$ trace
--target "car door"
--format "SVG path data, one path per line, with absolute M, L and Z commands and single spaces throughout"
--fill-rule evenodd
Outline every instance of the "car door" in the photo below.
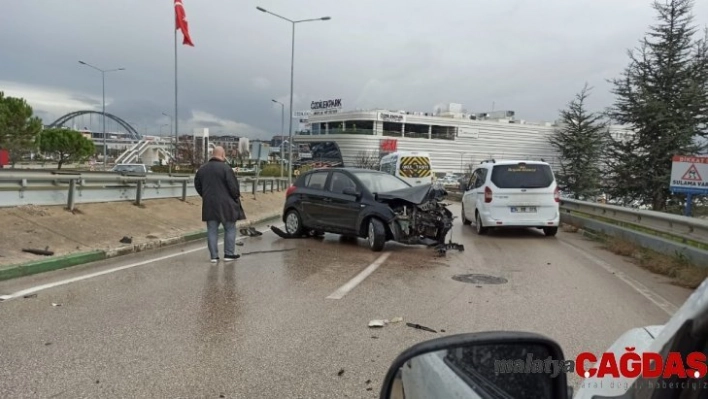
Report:
M 315 171 L 306 180 L 302 192 L 301 200 L 303 213 L 301 216 L 303 225 L 313 228 L 320 228 L 325 226 L 325 215 L 327 210 L 328 200 L 328 193 L 326 189 L 329 175 L 329 171 Z
M 471 221 L 474 221 L 475 210 L 477 209 L 479 196 L 480 187 L 484 185 L 486 173 L 486 169 L 480 167 L 473 172 L 467 185 L 467 190 L 465 193 L 465 211 L 467 219 Z M 481 195 L 483 196 L 483 191 Z
M 326 203 L 323 208 L 323 219 L 328 231 L 336 232 L 349 233 L 358 231 L 357 221 L 361 206 L 360 198 L 350 194 L 344 194 L 344 190 L 349 188 L 361 193 L 363 189 L 357 185 L 354 180 L 345 173 L 340 171 L 334 171 L 328 181 Z
M 462 201 L 465 213 L 465 217 L 469 220 L 475 219 L 470 215 L 474 215 L 474 206 L 475 202 L 473 201 L 474 193 L 473 189 L 477 176 L 477 169 L 470 175 L 469 180 L 465 184 L 465 192 L 464 190 Z
M 485 184 L 487 180 L 488 174 L 488 169 L 484 168 L 481 168 L 476 171 L 477 175 L 475 182 L 471 190 L 472 192 L 471 198 L 473 206 L 472 206 L 470 211 L 473 218 L 469 220 L 474 220 L 474 215 L 477 208 L 483 206 L 484 202 L 484 190 Z

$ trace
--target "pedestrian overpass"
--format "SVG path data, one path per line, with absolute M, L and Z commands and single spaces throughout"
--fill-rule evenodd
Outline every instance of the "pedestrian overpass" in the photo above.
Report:
M 129 148 L 118 157 L 115 162 L 116 164 L 135 163 L 140 163 L 150 165 L 159 164 L 162 158 L 166 162 L 175 161 L 174 150 L 172 142 L 165 140 L 161 140 L 158 138 L 143 138 Z M 212 150 L 216 147 L 213 143 L 209 143 L 209 149 Z
M 173 148 L 172 142 L 149 138 L 143 138 L 129 148 L 116 158 L 115 164 L 136 163 L 142 163 L 148 165 L 152 165 L 158 163 L 162 158 L 167 162 L 174 161 Z

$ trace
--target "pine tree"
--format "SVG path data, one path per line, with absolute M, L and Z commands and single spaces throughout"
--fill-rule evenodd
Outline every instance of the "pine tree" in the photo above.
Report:
M 606 124 L 603 120 L 603 115 L 587 112 L 585 103 L 591 91 L 586 82 L 584 87 L 560 114 L 561 126 L 552 135 L 549 139 L 550 144 L 559 152 L 560 171 L 557 175 L 557 179 L 560 189 L 574 195 L 580 199 L 596 196 L 600 192 L 602 174 L 601 165 L 605 147 L 608 141 L 608 136 Z
M 35 146 L 35 140 L 42 128 L 42 121 L 37 117 L 33 116 L 33 112 L 32 108 L 25 99 L 5 96 L 0 90 L 0 149 L 5 149 L 9 151 L 13 164 L 17 162 L 22 156 L 32 151 Z
M 614 138 L 608 154 L 609 167 L 612 184 L 611 193 L 626 200 L 637 200 L 644 204 L 651 204 L 653 210 L 665 210 L 669 192 L 672 156 L 678 154 L 692 155 L 702 150 L 697 138 L 706 138 L 708 134 L 708 83 L 708 30 L 702 40 L 692 41 L 697 29 L 691 25 L 693 0 L 667 0 L 664 4 L 657 1 L 652 5 L 658 14 L 659 23 L 652 28 L 636 53 L 629 51 L 630 63 L 620 78 L 611 80 L 617 100 L 609 113 L 614 121 L 631 126 L 636 133 L 625 139 Z

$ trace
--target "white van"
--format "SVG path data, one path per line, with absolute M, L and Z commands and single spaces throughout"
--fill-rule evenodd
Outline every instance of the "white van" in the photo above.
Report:
M 530 227 L 542 229 L 547 236 L 556 236 L 560 222 L 560 195 L 555 177 L 549 164 L 541 161 L 498 161 L 492 160 L 482 162 L 473 172 L 467 185 L 467 190 L 462 197 L 462 217 L 464 224 L 469 225 L 475 222 L 477 234 L 485 234 L 490 228 L 519 227 Z
M 396 176 L 414 186 L 432 183 L 434 175 L 432 169 L 432 165 L 429 154 L 425 152 L 396 152 L 383 157 L 380 162 L 380 171 Z

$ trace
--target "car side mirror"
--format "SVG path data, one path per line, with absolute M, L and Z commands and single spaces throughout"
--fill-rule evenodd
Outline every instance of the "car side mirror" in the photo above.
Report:
M 355 198 L 359 198 L 361 196 L 361 192 L 357 191 L 357 189 L 352 187 L 348 187 L 343 189 L 343 194 L 347 195 L 351 195 L 357 197 Z
M 567 399 L 573 396 L 568 386 L 563 353 L 560 347 L 555 341 L 535 333 L 498 331 L 453 335 L 423 342 L 409 348 L 394 360 L 383 382 L 380 399 L 413 398 L 516 398 L 531 397 L 543 399 Z

